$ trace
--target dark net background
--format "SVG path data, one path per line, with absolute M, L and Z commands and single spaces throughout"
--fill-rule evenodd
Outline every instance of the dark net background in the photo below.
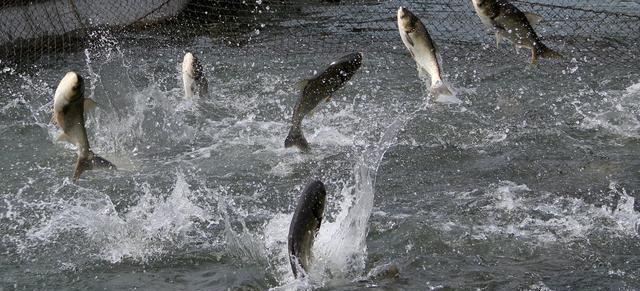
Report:
M 421 18 L 438 44 L 454 47 L 495 47 L 495 41 L 482 25 L 473 8 L 471 0 L 394 1 L 371 0 L 331 1 L 307 0 L 286 1 L 250 0 L 119 0 L 109 1 L 71 0 L 43 1 L 4 0 L 0 6 L 0 61 L 20 64 L 88 47 L 104 34 L 123 41 L 151 40 L 148 46 L 163 45 L 165 38 L 186 40 L 195 37 L 209 37 L 229 48 L 215 53 L 249 56 L 257 52 L 283 56 L 314 54 L 333 54 L 357 50 L 372 53 L 406 53 L 399 38 L 395 19 L 398 6 L 406 6 Z M 597 60 L 602 63 L 609 64 L 637 62 L 640 42 L 640 1 L 589 0 L 583 1 L 570 0 L 539 1 L 511 1 L 522 10 L 534 12 L 545 18 L 536 28 L 546 44 L 571 59 L 582 61 Z M 497 51 L 506 56 L 514 56 L 505 52 L 513 47 L 504 46 Z

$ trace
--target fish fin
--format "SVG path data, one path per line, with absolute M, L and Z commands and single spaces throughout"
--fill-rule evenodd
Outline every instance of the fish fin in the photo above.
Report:
M 71 139 L 70 136 L 63 132 L 62 132 L 57 136 L 56 141 L 61 142 L 66 141 L 71 143 Z
M 409 44 L 413 47 L 415 46 L 409 34 L 410 33 L 404 32 L 405 34 L 405 38 Z
M 330 95 L 325 98 L 325 102 L 327 102 L 327 103 L 331 101 L 332 96 Z
M 295 278 L 302 278 L 306 277 L 306 272 L 299 257 L 293 254 L 289 255 L 290 262 L 292 269 L 293 274 Z
M 193 75 L 194 79 L 198 79 L 203 78 L 203 66 L 195 59 L 195 55 L 194 58 L 194 62 L 195 64 L 193 70 Z
M 290 130 L 288 135 L 285 140 L 285 148 L 289 148 L 290 147 L 295 146 L 299 149 L 304 152 L 306 152 L 309 150 L 309 146 L 307 141 L 304 136 L 303 133 L 300 128 L 294 127 L 293 126 Z
M 311 79 L 305 79 L 298 81 L 295 86 L 298 89 L 302 91 L 306 87 L 310 80 Z
M 502 34 L 500 32 L 496 32 L 495 34 L 496 42 L 496 46 L 499 47 L 500 47 L 501 41 L 502 43 L 503 38 Z
M 536 49 L 532 49 L 531 52 L 532 52 L 530 62 L 531 65 L 536 65 L 537 63 L 538 57 L 538 53 Z
M 50 124 L 57 125 L 58 125 L 58 122 L 55 114 L 56 113 L 52 114 L 52 116 L 50 120 Z
M 430 75 L 427 70 L 424 69 L 420 64 L 416 62 L 417 69 L 419 78 L 423 80 L 427 79 L 425 78 L 430 78 Z
M 109 169 L 118 170 L 114 164 L 99 156 L 90 152 L 89 158 L 84 158 L 78 157 L 75 168 L 74 173 L 74 177 L 73 175 L 74 180 L 77 180 L 83 172 L 87 170 L 100 169 Z
M 199 85 L 199 93 L 200 97 L 204 97 L 208 96 L 208 82 L 206 78 L 202 77 L 200 80 Z
M 442 81 L 437 81 L 431 86 L 430 91 L 434 97 L 434 101 L 441 104 L 458 105 L 463 103 L 463 101 L 456 97 L 454 92 Z
M 84 101 L 83 106 L 84 104 L 84 109 L 85 113 L 86 111 L 94 109 L 97 105 L 97 101 L 96 103 L 93 99 L 87 98 L 85 98 Z
M 536 50 L 535 48 L 536 54 L 536 55 L 542 58 L 560 59 L 564 57 L 559 53 L 551 49 L 544 45 L 539 46 Z
M 540 15 L 533 13 L 528 12 L 524 12 L 525 16 L 529 22 L 532 26 L 539 24 L 540 22 L 544 20 L 544 18 Z
M 439 80 L 434 82 L 433 83 L 430 88 L 430 91 L 433 95 L 437 97 L 443 95 L 452 96 L 454 95 L 447 85 L 443 82 Z

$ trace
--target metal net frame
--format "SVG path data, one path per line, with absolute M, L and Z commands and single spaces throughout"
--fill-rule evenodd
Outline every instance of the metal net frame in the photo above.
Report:
M 96 32 L 106 32 L 116 37 L 135 39 L 137 35 L 150 33 L 170 37 L 178 31 L 185 36 L 205 35 L 239 49 L 220 52 L 248 56 L 255 50 L 263 50 L 282 55 L 331 54 L 354 51 L 389 53 L 407 53 L 399 40 L 395 18 L 397 6 L 406 6 L 421 18 L 437 43 L 448 45 L 495 45 L 493 38 L 482 25 L 473 8 L 471 0 L 434 0 L 420 1 L 398 0 L 344 0 L 340 1 L 300 0 L 119 0 L 110 1 L 70 0 L 41 0 L 35 1 L 9 0 L 0 5 L 0 59 L 18 63 L 46 56 L 53 56 L 89 46 Z M 535 28 L 545 43 L 572 59 L 586 60 L 596 59 L 605 64 L 637 62 L 640 44 L 640 2 L 621 2 L 613 0 L 511 0 L 520 10 L 538 13 L 545 19 Z M 511 49 L 505 45 L 500 50 Z

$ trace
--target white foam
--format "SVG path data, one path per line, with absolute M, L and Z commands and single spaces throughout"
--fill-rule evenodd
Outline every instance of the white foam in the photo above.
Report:
M 577 198 L 565 197 L 556 193 L 535 193 L 525 185 L 521 185 L 508 181 L 504 181 L 494 186 L 485 194 L 489 203 L 481 210 L 486 214 L 473 226 L 475 239 L 483 239 L 490 235 L 509 235 L 536 242 L 567 242 L 577 239 L 582 239 L 596 232 L 602 232 L 612 237 L 627 237 L 636 235 L 640 215 L 634 211 L 634 198 L 630 196 L 623 190 L 618 190 L 614 182 L 610 186 L 610 191 L 617 191 L 620 198 L 615 211 L 606 206 L 597 207 Z M 451 230 L 452 224 L 447 221 L 439 223 L 442 230 Z M 451 194 L 460 197 L 467 197 L 469 193 Z M 460 225 L 454 222 L 453 226 Z
M 91 135 L 90 140 L 92 147 L 97 148 L 96 152 L 128 152 L 137 147 L 137 152 L 143 152 L 152 147 L 164 147 L 193 139 L 197 130 L 184 122 L 185 114 L 195 111 L 195 106 L 192 101 L 177 98 L 172 94 L 178 94 L 176 90 L 164 92 L 152 86 L 142 90 L 119 104 L 117 108 L 99 108 L 87 120 L 86 124 L 88 131 Z M 118 112 L 123 115 L 119 117 Z
M 313 263 L 308 271 L 308 276 L 303 279 L 294 280 L 289 262 L 286 238 L 292 214 L 279 214 L 273 217 L 267 224 L 264 231 L 265 247 L 270 255 L 271 261 L 276 263 L 277 277 L 282 285 L 273 290 L 288 290 L 302 286 L 310 285 L 316 287 L 332 285 L 361 278 L 365 270 L 367 251 L 366 239 L 368 228 L 368 221 L 373 208 L 375 175 L 380 162 L 387 149 L 393 145 L 397 133 L 406 122 L 411 118 L 412 114 L 399 117 L 390 124 L 383 132 L 378 143 L 364 152 L 354 167 L 354 176 L 352 182 L 343 186 L 338 196 L 342 200 L 336 200 L 338 208 L 333 221 L 328 220 L 326 213 L 312 249 L 313 257 Z
M 449 95 L 441 94 L 436 97 L 435 102 L 438 103 L 448 105 L 458 105 L 464 103 L 460 99 L 453 95 Z
M 68 232 L 77 233 L 94 246 L 95 256 L 103 260 L 113 263 L 119 262 L 126 258 L 142 261 L 146 261 L 155 255 L 164 253 L 167 241 L 171 243 L 171 247 L 189 241 L 190 234 L 194 229 L 194 219 L 209 220 L 209 213 L 191 201 L 191 191 L 182 174 L 178 173 L 173 191 L 166 198 L 154 195 L 148 187 L 143 187 L 143 194 L 137 204 L 131 206 L 127 212 L 119 214 L 109 196 L 97 193 L 71 201 L 61 203 L 60 210 L 53 214 L 50 219 L 28 231 L 27 236 L 30 240 L 41 242 L 50 242 L 55 241 L 57 237 Z
M 604 94 L 605 98 L 596 104 L 586 103 L 583 104 L 577 100 L 572 103 L 576 109 L 577 113 L 583 116 L 583 120 L 580 123 L 579 127 L 585 129 L 590 129 L 603 130 L 610 133 L 624 137 L 640 137 L 640 82 L 629 87 L 621 93 L 613 92 Z

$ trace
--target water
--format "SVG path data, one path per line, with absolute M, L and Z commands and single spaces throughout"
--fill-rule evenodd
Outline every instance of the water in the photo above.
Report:
M 354 79 L 302 124 L 313 151 L 307 155 L 283 147 L 297 93 L 294 83 L 341 55 L 283 55 L 264 50 L 253 56 L 223 45 L 205 36 L 185 39 L 138 35 L 132 39 L 102 35 L 97 37 L 87 50 L 63 54 L 60 61 L 46 61 L 26 73 L 1 66 L 0 138 L 3 185 L 0 189 L 0 290 L 64 289 L 247 290 L 313 288 L 336 290 L 500 289 L 504 290 L 633 289 L 640 287 L 637 197 L 640 184 L 640 72 L 631 65 L 611 65 L 577 59 L 528 66 L 526 54 L 479 45 L 442 42 L 445 77 L 464 104 L 438 105 L 425 94 L 428 86 L 419 80 L 413 62 L 404 54 L 365 51 L 364 64 Z M 75 155 L 72 146 L 55 142 L 56 128 L 49 124 L 54 88 L 68 69 L 76 69 L 87 78 L 86 93 L 100 104 L 86 119 L 93 151 L 118 164 L 120 171 L 87 171 L 77 184 L 70 181 Z M 285 248 L 288 228 L 299 192 L 313 179 L 323 180 L 328 189 L 326 217 L 314 246 L 316 261 L 307 280 L 293 280 Z M 208 75 L 211 97 L 184 102 L 177 67 L 187 49 L 199 54 Z M 372 280 L 365 277 L 370 270 L 391 262 L 400 268 L 400 278 Z

